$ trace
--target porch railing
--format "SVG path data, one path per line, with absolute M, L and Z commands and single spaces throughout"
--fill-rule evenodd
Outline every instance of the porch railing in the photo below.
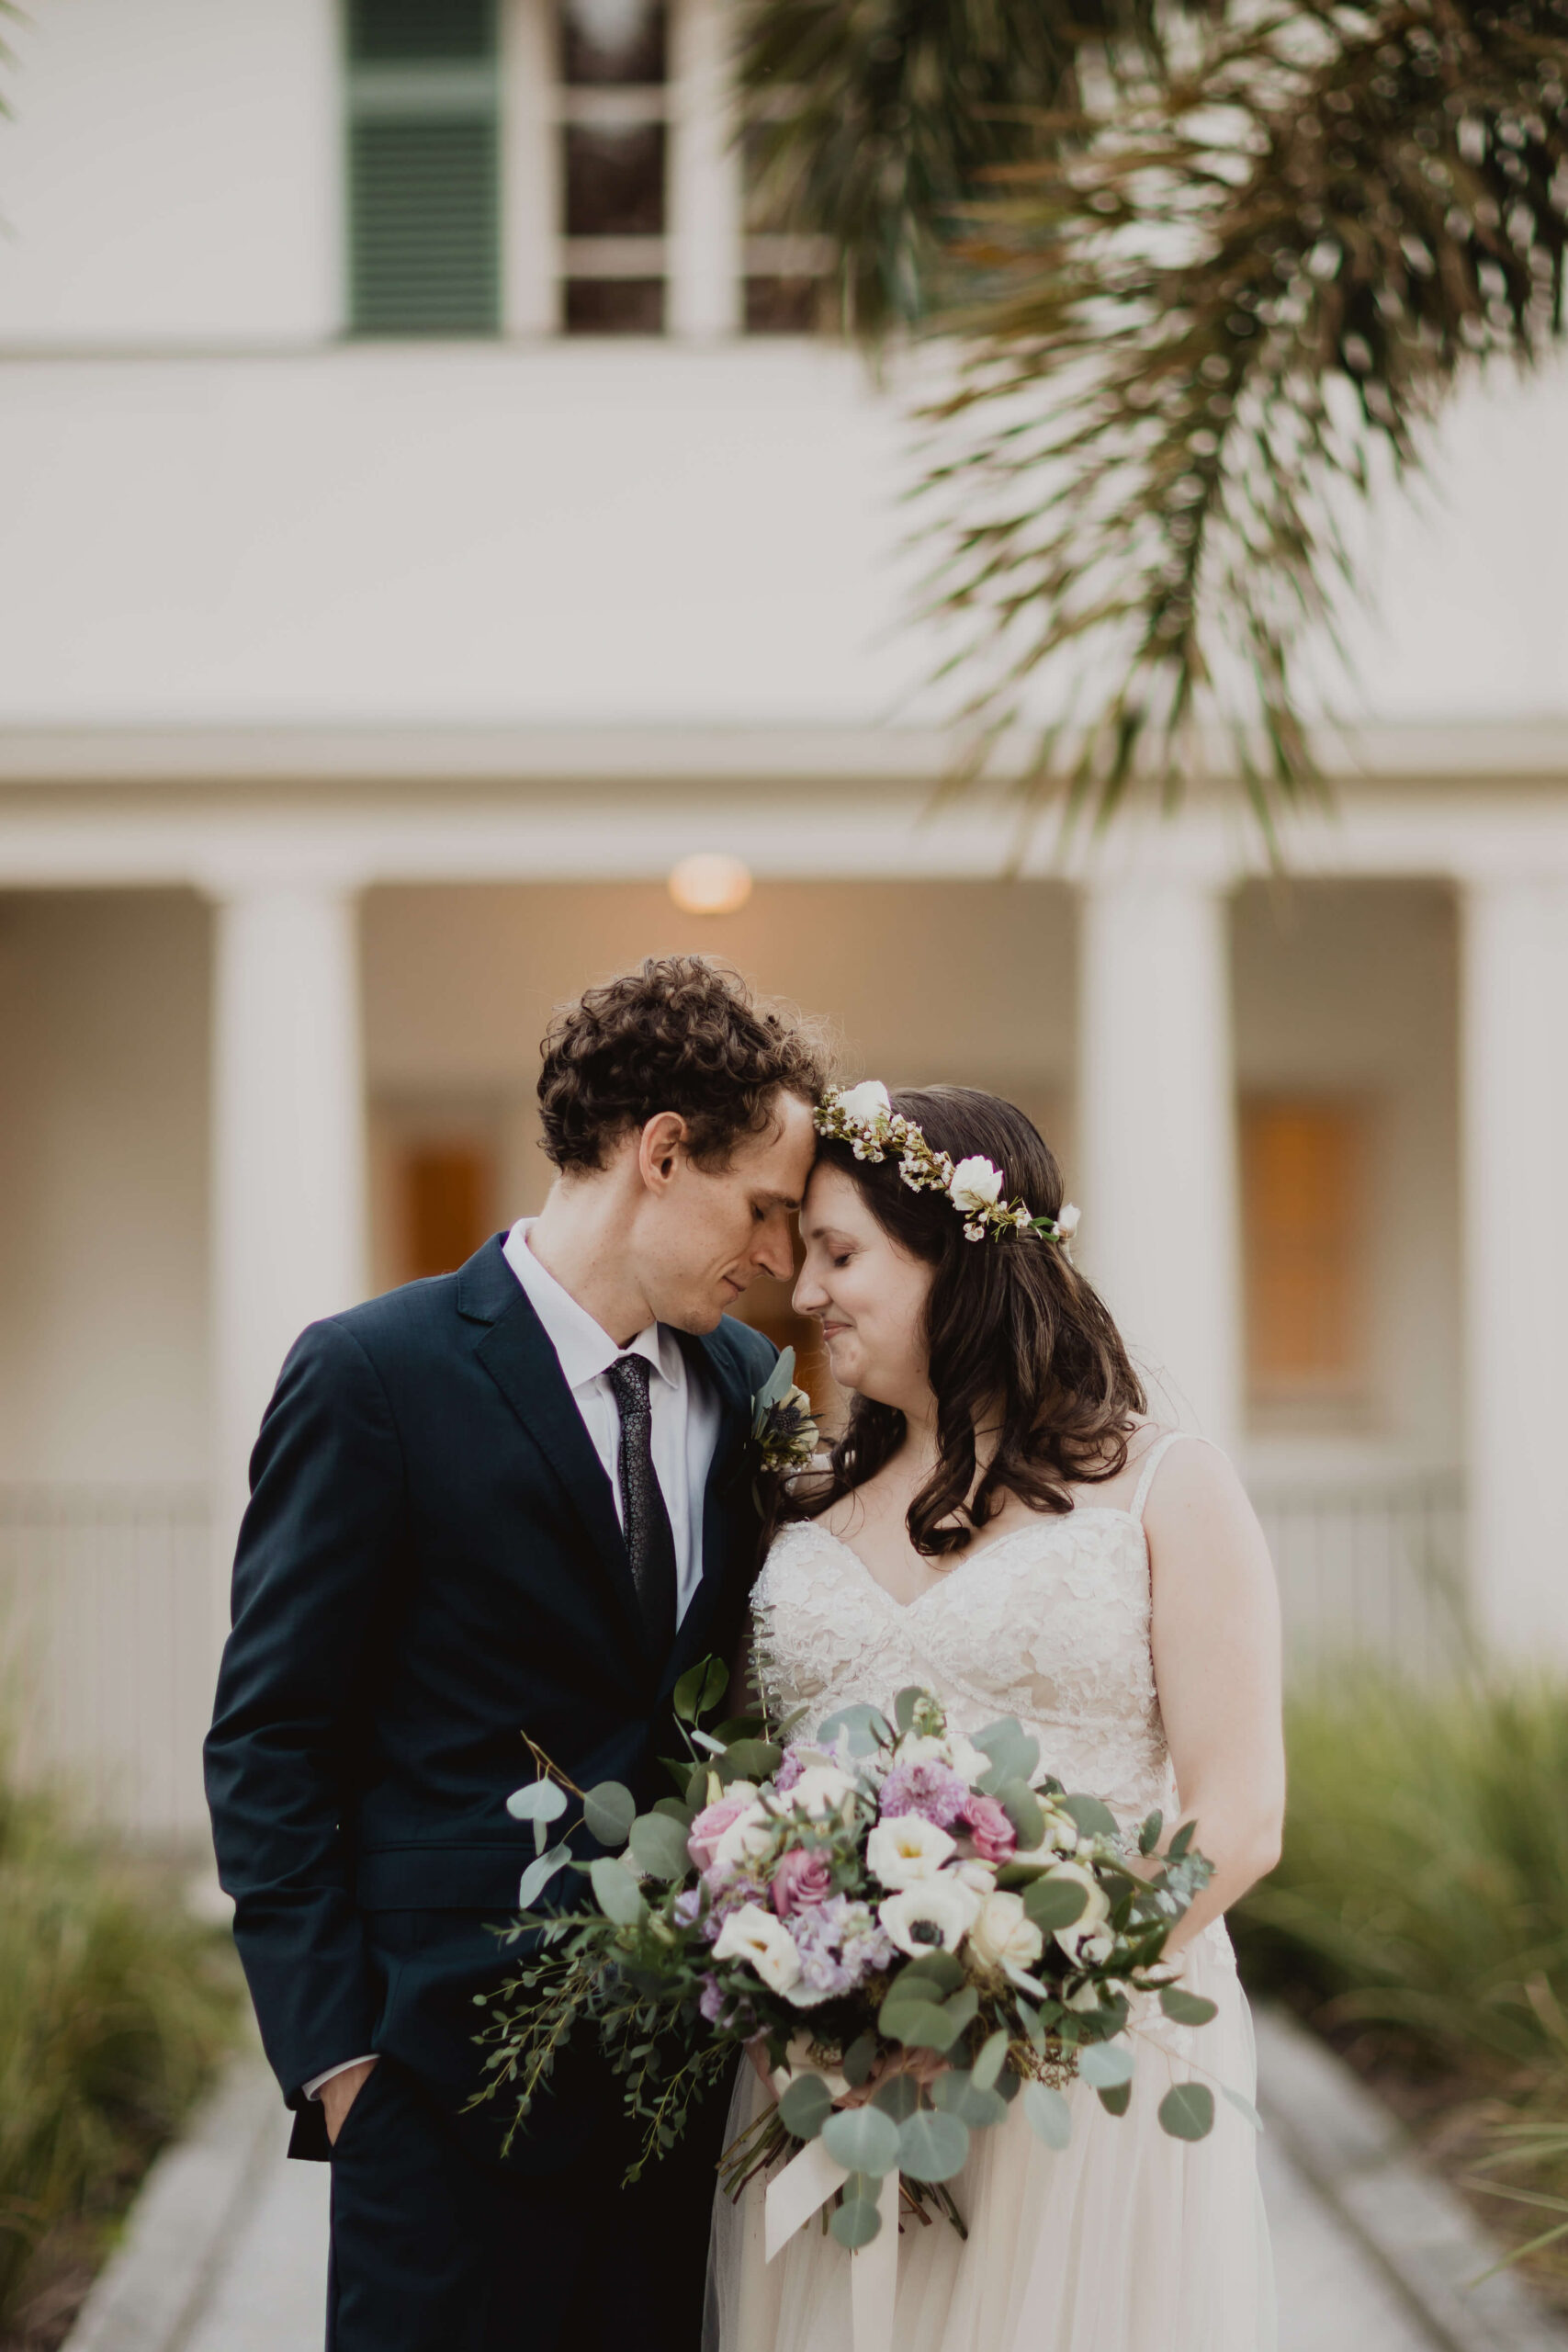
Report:
M 160 1847 L 193 1844 L 206 1835 L 199 1748 L 209 1713 L 218 1645 L 220 1583 L 213 1561 L 209 1496 L 202 1486 L 100 1487 L 40 1485 L 0 1487 L 0 1715 L 23 1776 L 62 1779 L 89 1816 Z
M 221 1594 L 206 1489 L 197 1486 L 112 1487 L 45 1486 L 0 1487 L 0 1712 L 24 1773 L 64 1778 L 92 1815 L 150 1843 L 187 1845 L 206 1836 L 199 1761 L 220 1634 Z M 1464 1600 L 1462 1498 L 1457 1477 L 1438 1476 L 1356 1487 L 1255 1486 L 1254 1493 L 1280 1575 L 1290 1668 L 1298 1675 L 1346 1654 L 1369 1654 L 1418 1676 L 1442 1675 L 1462 1667 L 1469 1653 Z
M 1254 1481 L 1251 1489 L 1280 1577 L 1287 1668 L 1294 1679 L 1348 1656 L 1369 1657 L 1421 1679 L 1462 1672 L 1472 1654 L 1466 1589 L 1464 1500 L 1461 1481 L 1456 1473 L 1438 1473 L 1393 1480 L 1328 1486 Z

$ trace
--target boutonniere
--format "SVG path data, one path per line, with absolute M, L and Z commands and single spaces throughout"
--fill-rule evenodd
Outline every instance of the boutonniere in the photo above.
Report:
M 752 1398 L 751 1441 L 759 1450 L 761 1469 L 783 1475 L 807 1465 L 818 1448 L 818 1433 L 808 1395 L 794 1382 L 795 1349 L 784 1349 L 766 1384 Z

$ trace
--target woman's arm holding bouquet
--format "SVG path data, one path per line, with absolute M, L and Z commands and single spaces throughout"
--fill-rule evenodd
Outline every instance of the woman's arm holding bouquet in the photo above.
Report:
M 1214 1866 L 1213 1876 L 1172 1934 L 1170 1950 L 1179 1950 L 1241 1897 L 1279 1859 L 1285 1780 L 1280 1711 L 1280 1634 L 1276 1585 L 1262 1531 L 1232 1464 L 1211 1446 L 1189 1444 L 1174 1448 L 1155 1483 L 1145 1513 L 1153 1583 L 1152 1647 L 1157 1690 L 1184 1820 L 1195 1820 L 1197 1843 Z

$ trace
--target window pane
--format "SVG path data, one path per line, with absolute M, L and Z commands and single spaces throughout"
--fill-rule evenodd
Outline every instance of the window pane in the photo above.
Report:
M 566 234 L 570 236 L 663 234 L 665 216 L 665 130 L 660 123 L 612 128 L 568 125 L 565 131 Z
M 490 333 L 499 328 L 498 141 L 494 119 L 369 119 L 355 122 L 350 135 L 352 314 L 355 331 L 371 334 Z
M 664 286 L 660 279 L 619 280 L 596 278 L 568 280 L 565 288 L 565 323 L 568 334 L 659 335 L 664 332 Z
M 405 60 L 479 60 L 493 56 L 496 41 L 494 0 L 348 0 L 348 54 L 353 62 Z
M 1353 1396 L 1359 1386 L 1363 1365 L 1359 1239 L 1364 1222 L 1365 1159 L 1362 1117 L 1355 1106 L 1271 1100 L 1245 1105 L 1242 1122 L 1249 1385 L 1262 1398 Z
M 667 76 L 667 11 L 660 0 L 566 0 L 560 17 L 562 81 L 570 86 L 648 85 L 664 83 Z

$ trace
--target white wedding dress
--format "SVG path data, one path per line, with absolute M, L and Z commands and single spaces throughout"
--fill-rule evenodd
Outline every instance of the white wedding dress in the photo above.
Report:
M 1184 1983 L 1218 2004 L 1219 2016 L 1201 2029 L 1178 2029 L 1160 2017 L 1139 2032 L 1132 2106 L 1115 2119 L 1085 2085 L 1071 2084 L 1072 2138 L 1064 2153 L 1048 2152 L 1014 2105 L 1005 2124 L 975 2133 L 967 2167 L 951 2185 L 969 2232 L 965 2242 L 946 2222 L 906 2223 L 900 2241 L 894 2341 L 899 2352 L 1273 2352 L 1275 2327 L 1272 2270 L 1251 2124 L 1221 2096 L 1210 2138 L 1185 2144 L 1162 2132 L 1155 2110 L 1171 2082 L 1191 2076 L 1254 2097 L 1255 2064 L 1250 2018 L 1224 1923 L 1215 1921 L 1189 1948 Z M 1039 1739 L 1043 1764 L 1071 1789 L 1100 1795 L 1127 1825 L 1176 1803 L 1150 1652 L 1150 1571 L 1141 1510 L 1173 1432 L 1149 1448 L 1129 1510 L 1084 1503 L 1064 1517 L 1041 1516 L 975 1547 L 908 1606 L 895 1602 L 849 1547 L 814 1521 L 787 1525 L 771 1548 L 754 1595 L 762 1676 L 775 1718 L 804 1706 L 801 1737 L 844 1703 L 867 1700 L 885 1709 L 910 1683 L 931 1690 L 964 1733 L 1010 1715 Z M 771 2264 L 764 2262 L 761 2181 L 734 2206 L 716 2200 L 705 2352 L 852 2352 L 850 2256 L 813 2223 L 800 2230 Z M 748 2064 L 732 2100 L 730 2137 L 757 2114 L 764 2093 Z

